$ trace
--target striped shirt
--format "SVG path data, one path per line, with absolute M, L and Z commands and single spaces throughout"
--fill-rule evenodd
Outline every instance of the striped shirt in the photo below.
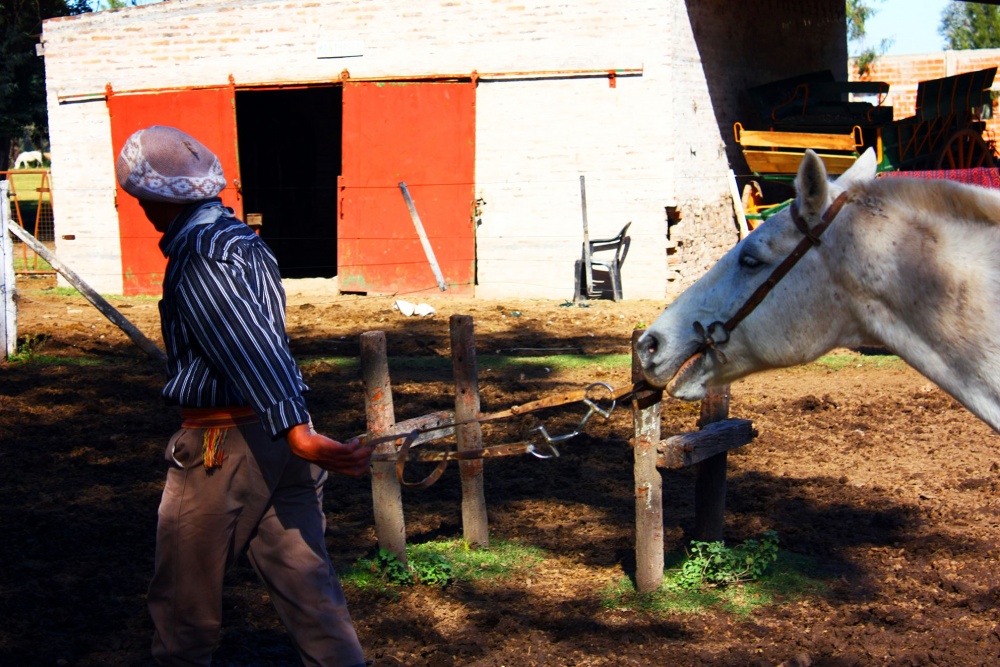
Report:
M 167 351 L 168 380 L 162 394 L 170 404 L 199 408 L 249 405 L 260 416 L 263 425 L 274 437 L 295 425 L 310 422 L 303 395 L 308 389 L 291 354 L 285 328 L 285 296 L 275 258 L 264 242 L 216 199 L 191 205 L 172 222 L 159 244 L 168 260 L 160 309 L 162 332 Z

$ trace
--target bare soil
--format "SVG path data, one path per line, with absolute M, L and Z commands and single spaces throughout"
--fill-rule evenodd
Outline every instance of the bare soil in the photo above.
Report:
M 347 589 L 361 641 L 376 665 L 430 666 L 805 665 L 1000 665 L 1000 437 L 910 368 L 891 364 L 885 368 L 851 365 L 838 370 L 816 365 L 760 375 L 732 386 L 731 416 L 751 419 L 761 435 L 752 444 L 729 456 L 726 538 L 735 542 L 774 528 L 785 552 L 811 557 L 827 586 L 823 592 L 775 603 L 742 620 L 719 608 L 700 614 L 657 615 L 602 606 L 600 591 L 634 572 L 634 513 L 630 415 L 624 408 L 562 447 L 560 458 L 513 457 L 486 461 L 485 488 L 493 539 L 518 540 L 546 550 L 543 564 L 502 583 L 402 589 L 397 596 Z M 0 363 L 0 665 L 130 666 L 147 664 L 151 632 L 143 596 L 152 565 L 155 518 L 164 472 L 161 450 L 179 419 L 159 398 L 163 372 L 82 298 L 53 292 L 50 279 L 19 278 L 19 334 L 37 353 L 83 363 Z M 591 301 L 588 308 L 540 300 L 477 301 L 442 297 L 408 298 L 437 308 L 433 317 L 403 317 L 388 298 L 339 296 L 325 281 L 289 281 L 289 332 L 311 388 L 310 403 L 318 428 L 340 438 L 364 432 L 364 399 L 357 367 L 334 364 L 329 358 L 356 355 L 361 332 L 385 330 L 390 360 L 406 357 L 449 358 L 449 315 L 468 314 L 474 317 L 483 410 L 488 412 L 600 380 L 616 386 L 629 383 L 628 371 L 607 371 L 597 363 L 567 372 L 530 364 L 489 368 L 487 353 L 534 355 L 557 352 L 628 353 L 631 330 L 652 323 L 663 303 Z M 231 666 L 296 665 L 295 654 L 251 569 L 244 561 L 232 572 L 225 600 L 225 633 L 215 664 Z M 370 481 L 336 478 L 327 485 L 328 549 L 340 569 L 375 550 Z M 454 466 L 429 490 L 403 492 L 409 541 L 461 537 L 460 483 Z M 454 391 L 448 364 L 404 365 L 391 371 L 397 420 L 451 407 Z M 692 538 L 694 471 L 664 471 L 665 550 L 676 553 Z M 156 300 L 115 298 L 112 302 L 149 337 L 160 342 Z M 664 402 L 663 437 L 695 429 L 698 405 Z M 486 431 L 487 445 L 510 439 L 524 424 L 513 423 Z M 580 411 L 566 408 L 548 417 L 554 430 L 572 425 Z

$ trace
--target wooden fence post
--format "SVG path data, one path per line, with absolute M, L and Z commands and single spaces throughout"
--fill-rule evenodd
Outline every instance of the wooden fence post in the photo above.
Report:
M 456 387 L 455 410 L 455 424 L 479 418 L 480 402 L 473 319 L 467 315 L 452 315 L 450 319 L 450 331 L 453 368 Z M 483 459 L 459 461 L 463 496 L 462 501 L 462 511 L 464 539 L 470 544 L 481 547 L 489 547 L 489 537 L 483 478 Z M 482 449 L 482 436 L 480 423 L 475 422 L 456 426 L 457 450 Z
M 0 182 L 0 262 L 0 296 L 2 300 L 0 318 L 0 360 L 5 360 L 16 352 L 17 332 L 17 313 L 14 297 L 16 285 L 16 277 L 13 264 L 13 244 L 11 236 L 7 230 L 7 226 L 10 215 L 9 192 L 9 183 L 6 179 Z
M 395 434 L 395 417 L 388 369 L 385 332 L 379 331 L 361 333 L 360 342 L 361 371 L 365 389 L 367 432 L 370 438 Z M 372 463 L 372 483 L 373 505 L 377 540 L 380 547 L 392 553 L 402 562 L 406 563 L 406 536 L 400 485 L 396 475 L 394 462 L 389 461 Z M 394 453 L 397 449 L 392 441 L 379 444 L 375 449 L 375 453 Z
M 660 440 L 660 429 L 662 390 L 649 390 L 638 392 L 633 402 L 634 441 L 633 439 L 636 513 L 636 588 L 641 593 L 651 592 L 659 588 L 663 578 L 664 562 L 662 487 L 662 476 L 657 468 L 658 448 Z M 635 344 L 643 331 L 638 329 L 632 333 L 632 381 L 637 382 L 642 380 L 641 364 L 635 351 Z
M 723 540 L 725 502 L 727 482 L 727 452 L 722 452 L 705 460 L 699 464 L 695 485 L 695 540 L 709 542 Z M 698 424 L 699 428 L 729 418 L 730 385 L 720 387 L 711 388 L 701 404 L 701 412 Z

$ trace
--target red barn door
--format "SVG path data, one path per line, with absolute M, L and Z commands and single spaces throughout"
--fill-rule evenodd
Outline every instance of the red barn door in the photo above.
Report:
M 424 250 L 398 183 L 405 181 L 450 294 L 474 295 L 475 267 L 475 231 L 472 216 L 474 192 L 475 87 L 473 83 L 436 83 L 346 82 L 343 95 L 343 153 L 338 230 L 338 272 L 340 291 L 390 294 L 440 293 L 429 259 Z
M 234 88 L 230 87 L 138 94 L 110 94 L 108 101 L 115 161 L 129 135 L 136 131 L 153 125 L 168 125 L 189 133 L 203 143 L 219 157 L 228 184 L 220 195 L 225 205 L 233 208 L 242 219 L 242 204 L 238 188 L 239 177 Z M 145 217 L 136 200 L 116 184 L 124 287 L 124 295 L 160 294 L 166 262 L 157 245 L 160 237 Z

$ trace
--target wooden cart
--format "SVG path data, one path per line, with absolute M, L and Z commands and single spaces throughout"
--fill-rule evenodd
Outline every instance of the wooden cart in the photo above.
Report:
M 939 169 L 965 169 L 997 166 L 996 141 L 984 137 L 985 123 L 992 110 L 991 86 L 998 68 L 994 67 L 918 83 L 915 115 L 894 121 L 891 107 L 884 104 L 889 87 L 883 82 L 835 82 L 830 72 L 819 72 L 767 84 L 747 91 L 760 116 L 750 130 L 737 121 L 733 131 L 754 178 L 742 190 L 742 204 L 750 230 L 789 202 L 767 203 L 762 182 L 791 182 L 807 147 L 819 153 L 831 175 L 843 174 L 868 147 L 876 149 L 879 172 Z M 844 100 L 850 94 L 872 96 L 870 102 Z

